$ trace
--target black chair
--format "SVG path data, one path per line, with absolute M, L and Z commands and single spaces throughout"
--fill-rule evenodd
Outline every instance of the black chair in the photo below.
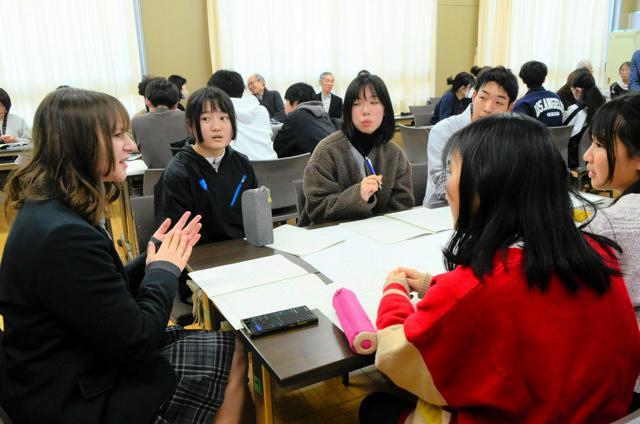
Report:
M 429 133 L 429 129 L 423 127 L 419 128 L 399 125 L 400 131 L 403 141 L 405 154 L 411 163 L 419 163 L 427 161 L 427 149 Z
M 270 191 L 271 203 L 273 222 L 285 221 L 292 218 L 299 218 L 297 207 L 297 197 L 293 185 L 294 180 L 303 178 L 304 170 L 310 157 L 309 153 L 291 157 L 270 160 L 256 161 L 251 162 L 253 168 L 259 184 L 267 187 Z
M 412 177 L 412 186 L 414 197 L 414 202 L 415 206 L 422 206 L 425 194 L 428 174 L 428 161 L 416 163 L 411 163 Z

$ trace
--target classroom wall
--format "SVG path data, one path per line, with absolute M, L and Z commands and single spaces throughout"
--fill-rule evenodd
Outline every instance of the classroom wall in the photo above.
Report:
M 473 64 L 477 44 L 478 22 L 479 0 L 438 0 L 438 8 L 436 42 L 436 92 L 433 96 L 440 96 L 449 88 L 446 84 L 446 78 L 462 71 L 469 71 Z
M 205 84 L 212 72 L 208 39 L 206 0 L 192 0 L 178 3 L 170 0 L 140 0 L 148 72 L 154 75 L 167 76 L 175 72 L 187 78 L 190 92 Z M 436 52 L 436 91 L 433 96 L 439 96 L 447 89 L 446 78 L 463 70 L 468 71 L 473 64 L 477 42 L 478 14 L 479 0 L 438 0 Z
M 211 66 L 207 24 L 206 0 L 193 0 L 177 2 L 172 0 L 140 0 L 146 59 L 149 74 L 167 77 L 172 74 L 177 74 L 186 78 L 190 93 L 205 85 L 211 74 Z

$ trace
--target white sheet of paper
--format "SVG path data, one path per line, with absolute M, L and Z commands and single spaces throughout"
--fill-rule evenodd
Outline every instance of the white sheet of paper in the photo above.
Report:
M 383 244 L 392 244 L 429 233 L 426 230 L 396 219 L 389 218 L 385 216 L 379 216 L 361 220 L 338 225 L 343 226 L 360 234 L 364 235 L 368 238 Z
M 127 166 L 126 175 L 128 176 L 139 175 L 144 174 L 144 171 L 148 169 L 147 165 L 146 164 L 142 159 L 137 159 L 139 160 L 135 160 L 126 162 Z
M 450 230 L 454 228 L 454 223 L 450 208 L 446 207 L 431 209 L 424 207 L 418 207 L 408 210 L 387 214 L 385 216 L 405 222 L 427 230 L 431 232 L 438 232 L 446 230 Z
M 344 241 L 344 237 L 340 237 L 312 230 L 308 230 L 290 225 L 282 225 L 274 230 L 274 243 L 266 246 L 271 248 L 298 256 L 304 256 L 327 248 L 340 242 Z
M 238 291 L 306 274 L 306 270 L 281 255 L 274 255 L 265 257 L 207 269 L 189 273 L 189 277 L 211 298 L 224 294 Z
M 304 275 L 235 292 L 213 297 L 212 301 L 235 330 L 242 328 L 241 319 L 305 305 L 310 309 L 319 308 L 321 304 L 326 306 L 326 298 L 330 292 L 325 288 L 326 284 L 313 273 Z
M 371 240 L 343 226 L 334 226 L 314 230 L 345 237 L 345 242 L 305 257 L 305 261 L 334 282 L 325 288 L 330 291 L 318 307 L 327 317 L 340 327 L 331 303 L 332 294 L 342 286 L 353 290 L 374 325 L 377 317 L 377 310 L 381 296 L 382 287 L 389 272 L 400 266 L 415 269 L 435 275 L 445 272 L 442 255 L 442 250 L 451 236 L 451 230 L 403 241 L 393 245 L 372 244 Z

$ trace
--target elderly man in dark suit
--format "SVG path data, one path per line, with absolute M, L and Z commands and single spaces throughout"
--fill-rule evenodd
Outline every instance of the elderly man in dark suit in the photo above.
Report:
M 331 118 L 336 118 L 341 119 L 342 115 L 342 98 L 336 95 L 331 92 L 333 88 L 335 79 L 333 74 L 330 72 L 324 72 L 319 76 L 319 81 L 322 91 L 316 94 L 316 100 L 322 100 L 324 108 Z
M 283 123 L 285 117 L 284 104 L 279 92 L 275 90 L 268 90 L 265 85 L 265 81 L 262 75 L 255 73 L 248 78 L 247 85 L 252 94 L 259 100 L 260 104 L 268 110 L 270 118 Z

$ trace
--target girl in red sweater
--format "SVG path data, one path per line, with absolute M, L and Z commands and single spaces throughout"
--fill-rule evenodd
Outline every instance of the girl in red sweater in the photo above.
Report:
M 379 342 L 375 365 L 399 386 L 416 396 L 418 401 L 409 403 L 384 394 L 374 394 L 361 405 L 361 422 L 416 423 L 446 422 L 465 423 L 608 423 L 628 413 L 635 381 L 640 371 L 640 335 L 633 310 L 612 249 L 618 247 L 610 240 L 578 230 L 573 222 L 566 167 L 543 124 L 519 114 L 489 116 L 470 125 L 453 136 L 445 153 L 451 173 L 446 194 L 457 225 L 443 255 L 449 272 L 435 276 L 402 267 L 388 274 L 377 318 Z M 412 290 L 425 297 L 415 306 L 409 301 Z

